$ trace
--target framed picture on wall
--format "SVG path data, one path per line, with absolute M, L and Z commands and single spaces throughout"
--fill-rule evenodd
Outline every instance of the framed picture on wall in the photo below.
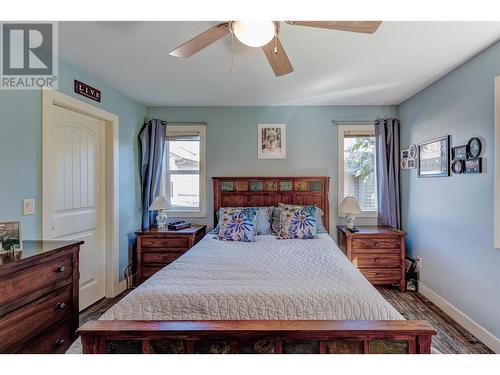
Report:
M 450 136 L 449 135 L 418 144 L 418 177 L 440 177 L 449 176 L 450 174 L 449 162 L 450 158 L 449 146 L 450 142 Z
M 482 173 L 482 158 L 477 158 L 473 159 L 468 159 L 464 161 L 464 173 L 470 174 L 477 173 Z
M 258 159 L 286 159 L 286 124 L 258 124 Z
M 401 160 L 405 160 L 409 159 L 409 149 L 403 149 L 405 150 L 401 150 L 401 154 L 400 158 Z
M 0 252 L 5 251 L 15 251 L 22 250 L 21 227 L 20 222 L 17 221 L 13 222 L 0 222 Z
M 452 160 L 463 160 L 467 159 L 469 151 L 469 146 L 467 145 L 463 145 L 461 146 L 457 146 L 452 148 Z

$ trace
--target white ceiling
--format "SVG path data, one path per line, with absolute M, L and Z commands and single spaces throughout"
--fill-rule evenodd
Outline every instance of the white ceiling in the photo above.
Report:
M 175 58 L 168 55 L 170 50 L 218 22 L 61 22 L 59 26 L 59 55 L 65 60 L 142 103 L 150 105 L 193 106 L 319 105 L 354 105 L 399 104 L 500 38 L 500 22 L 383 22 L 376 34 L 370 35 L 286 25 L 281 23 L 280 39 L 295 69 L 293 73 L 280 77 L 275 77 L 262 51 L 257 48 L 246 47 L 234 40 L 234 72 L 231 71 L 231 37 L 228 36 L 188 59 Z

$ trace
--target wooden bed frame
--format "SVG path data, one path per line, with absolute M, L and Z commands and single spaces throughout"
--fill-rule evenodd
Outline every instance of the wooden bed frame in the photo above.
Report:
M 269 321 L 139 321 L 118 320 L 107 321 L 95 320 L 84 324 L 78 331 L 82 340 L 83 353 L 95 354 L 116 353 L 161 353 L 165 354 L 204 353 L 222 354 L 226 353 L 293 354 L 305 353 L 327 354 L 332 353 L 351 354 L 429 354 L 431 349 L 431 339 L 436 333 L 427 321 L 389 320 L 348 321 L 344 320 L 325 321 L 309 320 Z M 329 177 L 214 177 L 214 216 L 220 207 L 276 206 L 280 203 L 308 205 L 314 204 L 325 212 L 323 218 L 325 228 L 329 231 Z

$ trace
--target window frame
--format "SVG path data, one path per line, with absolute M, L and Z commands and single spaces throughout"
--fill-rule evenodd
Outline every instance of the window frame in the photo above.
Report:
M 177 123 L 171 124 L 167 124 L 166 135 L 170 132 L 178 134 L 184 132 L 189 133 L 198 132 L 200 136 L 200 154 L 199 177 L 199 209 L 192 209 L 178 210 L 168 209 L 167 213 L 169 216 L 182 218 L 191 217 L 206 217 L 206 124 L 200 123 L 193 124 L 191 123 L 187 124 Z M 167 144 L 165 147 L 164 165 L 168 165 L 168 159 L 169 157 Z M 161 180 L 162 187 L 165 183 L 165 176 L 162 170 L 162 182 Z
M 375 137 L 375 129 L 373 124 L 353 123 L 355 124 L 338 124 L 337 134 L 338 140 L 338 177 L 337 200 L 337 210 L 339 218 L 345 217 L 345 214 L 341 212 L 340 207 L 344 197 L 344 140 L 346 131 L 355 135 L 357 131 L 361 135 L 368 133 L 366 132 L 372 133 Z M 378 209 L 376 210 L 365 210 L 360 213 L 356 214 L 356 217 L 376 218 L 378 215 Z M 375 173 L 375 184 L 377 191 L 377 199 L 378 197 L 378 189 L 376 177 L 376 171 Z M 375 154 L 375 169 L 377 165 Z M 378 205 L 378 198 L 377 200 L 377 207 Z

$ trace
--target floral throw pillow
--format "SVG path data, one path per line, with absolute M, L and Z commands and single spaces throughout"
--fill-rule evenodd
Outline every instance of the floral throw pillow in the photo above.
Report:
M 234 241 L 251 242 L 254 238 L 256 230 L 256 222 L 258 209 L 254 208 L 233 208 L 229 209 L 226 209 L 221 212 L 219 217 L 220 221 L 220 228 L 218 234 L 218 239 L 228 241 Z
M 315 237 L 317 233 L 316 224 L 316 206 L 298 206 L 284 205 L 280 204 L 280 208 L 282 208 L 280 215 L 280 226 L 278 234 L 278 239 L 310 239 Z

